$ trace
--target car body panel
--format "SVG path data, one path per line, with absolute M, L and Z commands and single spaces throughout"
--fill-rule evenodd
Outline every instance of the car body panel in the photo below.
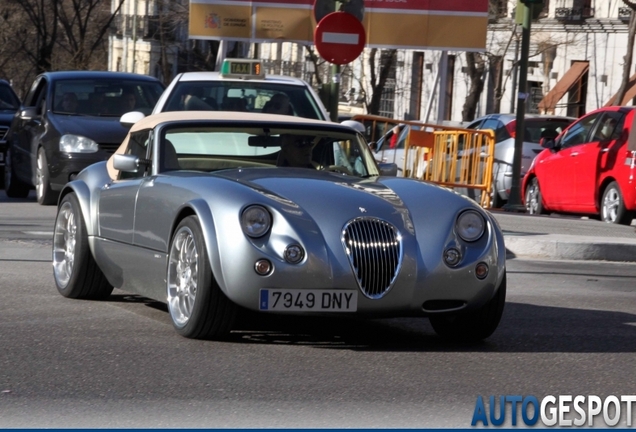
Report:
M 291 288 L 305 290 L 360 290 L 343 242 L 344 226 L 359 218 L 377 218 L 395 227 L 401 240 L 403 254 L 399 272 L 385 295 L 376 299 L 358 294 L 357 314 L 375 316 L 423 316 L 448 310 L 426 311 L 422 306 L 428 300 L 456 300 L 467 311 L 482 306 L 492 298 L 505 276 L 505 247 L 502 233 L 493 217 L 473 202 L 444 188 L 417 180 L 373 175 L 367 178 L 315 169 L 271 166 L 230 168 L 207 172 L 187 170 L 161 171 L 154 160 L 148 175 L 130 179 L 121 178 L 111 157 L 109 161 L 91 165 L 65 187 L 64 194 L 76 191 L 85 217 L 92 252 L 99 267 L 114 286 L 161 301 L 166 301 L 166 270 L 170 241 L 176 226 L 185 215 L 196 215 L 201 226 L 213 276 L 221 289 L 231 301 L 248 309 L 258 310 L 261 288 Z M 251 127 L 281 128 L 320 131 L 353 140 L 374 165 L 373 157 L 362 137 L 350 128 L 333 123 L 284 116 L 238 113 L 181 113 L 151 115 L 133 126 L 128 138 L 137 132 L 152 128 L 151 154 L 162 154 L 163 139 L 173 127 L 191 124 L 200 130 L 208 121 L 240 128 L 249 118 Z M 240 213 L 250 205 L 261 205 L 272 215 L 270 232 L 262 238 L 247 237 L 241 228 Z M 467 210 L 475 211 L 485 219 L 485 234 L 470 244 L 458 236 L 455 226 L 458 215 Z M 307 254 L 298 265 L 284 260 L 283 251 L 288 244 L 301 244 Z M 443 262 L 443 249 L 454 246 L 462 251 L 462 261 L 453 269 Z M 261 276 L 254 271 L 254 263 L 264 257 L 275 265 L 272 274 Z M 487 263 L 491 271 L 482 281 L 475 276 L 475 265 L 480 262 Z M 128 148 L 125 140 L 116 154 L 124 154 Z

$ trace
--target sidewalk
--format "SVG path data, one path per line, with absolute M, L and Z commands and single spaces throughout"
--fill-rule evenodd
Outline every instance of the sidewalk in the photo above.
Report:
M 584 219 L 562 215 L 540 216 L 493 210 L 492 213 L 498 221 L 504 233 L 508 258 L 528 258 L 566 260 L 591 260 L 625 262 L 636 262 L 636 226 L 633 221 L 632 226 L 608 224 L 592 219 Z

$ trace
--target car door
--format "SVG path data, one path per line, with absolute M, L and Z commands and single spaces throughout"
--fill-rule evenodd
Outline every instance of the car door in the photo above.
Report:
M 121 172 L 118 178 L 103 187 L 100 194 L 98 219 L 100 237 L 129 245 L 133 244 L 134 236 L 134 219 L 137 196 L 140 188 L 147 180 L 147 170 L 140 168 L 137 173 Z M 138 156 L 143 159 L 147 158 L 150 134 L 150 129 L 131 134 L 129 140 L 126 153 Z
M 618 111 L 606 111 L 596 122 L 590 134 L 589 142 L 579 145 L 571 156 L 574 157 L 575 199 L 572 207 L 574 211 L 597 212 L 597 197 L 599 180 L 603 172 L 609 170 L 613 167 L 618 149 L 622 144 L 621 138 L 624 122 L 624 114 Z
M 576 211 L 576 161 L 582 150 L 582 145 L 588 143 L 590 134 L 601 113 L 594 113 L 579 120 L 572 125 L 557 142 L 557 146 L 551 155 L 540 160 L 535 170 L 538 176 L 541 190 L 544 201 L 550 209 L 564 211 Z
M 45 117 L 46 109 L 46 97 L 49 85 L 45 77 L 39 77 L 34 82 L 26 98 L 24 105 L 14 120 L 13 128 L 15 131 L 12 141 L 12 163 L 16 174 L 20 180 L 29 184 L 34 184 L 33 180 L 37 153 L 37 147 L 41 137 L 46 131 Z

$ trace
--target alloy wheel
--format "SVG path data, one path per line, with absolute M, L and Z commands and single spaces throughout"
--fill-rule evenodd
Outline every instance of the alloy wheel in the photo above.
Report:
M 65 202 L 60 209 L 55 224 L 53 243 L 53 265 L 55 278 L 61 287 L 66 287 L 72 275 L 75 261 L 75 250 L 77 239 L 77 224 L 71 203 Z
M 182 227 L 176 234 L 170 251 L 168 269 L 168 304 L 171 315 L 175 324 L 181 327 L 187 324 L 192 314 L 196 299 L 198 284 L 199 255 L 193 233 L 188 227 Z

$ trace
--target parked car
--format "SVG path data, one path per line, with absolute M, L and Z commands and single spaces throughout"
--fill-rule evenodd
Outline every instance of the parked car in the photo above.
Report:
M 496 208 L 500 207 L 507 202 L 512 184 L 513 165 L 516 131 L 516 114 L 491 114 L 474 120 L 465 128 L 480 130 L 489 129 L 495 132 L 495 160 L 493 166 L 493 187 L 491 207 Z M 543 150 L 539 144 L 541 137 L 549 137 L 554 138 L 569 125 L 574 122 L 575 118 L 560 116 L 527 114 L 524 118 L 524 133 L 521 159 L 520 182 L 528 170 L 533 159 Z
M 38 202 L 43 205 L 54 204 L 62 187 L 85 167 L 95 162 L 107 159 L 115 150 L 126 136 L 127 130 L 118 120 L 123 113 L 134 109 L 150 113 L 164 89 L 163 84 L 155 78 L 142 75 L 114 72 L 82 71 L 45 72 L 36 78 L 25 99 L 22 109 L 14 116 L 9 134 L 6 156 L 5 190 L 8 197 L 25 197 L 35 187 Z
M 5 154 L 6 150 L 6 140 L 12 120 L 15 114 L 20 107 L 20 100 L 7 80 L 0 80 L 0 187 L 3 187 L 4 179 Z
M 505 240 L 494 218 L 472 201 L 445 189 L 413 179 L 382 176 L 363 136 L 348 125 L 289 116 L 230 112 L 198 111 L 154 114 L 134 124 L 120 149 L 107 161 L 89 166 L 63 188 L 54 227 L 53 262 L 55 284 L 61 295 L 72 298 L 107 298 L 115 287 L 167 303 L 170 316 L 177 333 L 189 338 L 221 338 L 233 328 L 238 306 L 263 313 L 334 314 L 369 316 L 428 316 L 437 334 L 460 339 L 484 339 L 495 331 L 503 311 L 506 292 Z
M 548 211 L 594 215 L 609 223 L 630 224 L 636 213 L 636 139 L 634 127 L 635 112 L 633 107 L 610 106 L 596 110 L 580 118 L 555 139 L 549 139 L 543 142 L 545 149 L 538 155 L 524 178 L 523 187 L 526 208 L 530 214 L 540 214 Z
M 321 100 L 308 83 L 300 79 L 288 76 L 266 75 L 261 61 L 244 59 L 225 59 L 219 72 L 185 72 L 176 76 L 169 85 L 153 109 L 153 114 L 163 112 L 191 110 L 226 111 L 259 113 L 266 112 L 292 115 L 312 119 L 329 120 L 329 116 Z M 122 118 L 122 122 L 129 125 L 144 117 L 143 113 L 136 113 Z

